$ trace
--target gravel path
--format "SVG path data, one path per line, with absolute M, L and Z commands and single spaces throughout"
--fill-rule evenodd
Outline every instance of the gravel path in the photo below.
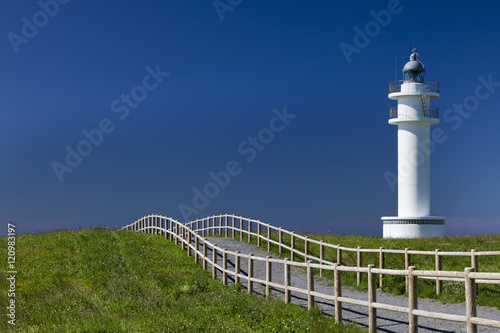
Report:
M 378 309 L 377 314 L 377 320 L 378 330 L 382 332 L 408 332 L 408 314 Z M 266 251 L 253 245 L 230 238 L 209 237 L 208 240 L 220 247 L 234 252 L 238 251 L 243 254 L 252 253 L 257 256 L 279 258 L 275 255 L 270 254 Z M 466 332 L 466 324 L 448 321 L 419 317 L 419 332 Z M 466 315 L 465 304 L 446 304 L 426 299 L 419 299 L 418 309 L 460 315 Z M 342 317 L 345 322 L 354 322 L 361 326 L 368 327 L 368 307 L 342 303 Z M 408 299 L 403 296 L 397 296 L 377 291 L 377 302 L 399 306 L 408 307 Z M 292 267 L 291 276 L 292 274 L 291 286 L 307 289 L 307 282 L 305 272 Z M 330 295 L 334 295 L 334 287 L 327 285 L 331 282 L 325 279 L 316 278 L 314 287 L 315 291 Z M 498 320 L 500 316 L 500 311 L 493 308 L 477 307 L 477 316 L 485 318 Z M 322 310 L 325 315 L 334 316 L 334 307 L 331 301 L 323 300 L 316 297 L 315 302 Z M 358 291 L 348 287 L 343 287 L 342 296 L 363 300 L 367 300 L 367 293 Z M 272 281 L 277 283 L 284 284 L 284 270 L 282 265 L 273 264 L 272 271 Z M 254 277 L 265 280 L 265 262 L 254 261 Z M 307 307 L 307 295 L 292 292 L 292 303 L 298 304 Z M 478 326 L 478 332 L 500 332 L 497 328 Z M 282 290 L 272 288 L 272 294 L 283 300 L 284 294 Z M 228 255 L 228 269 L 234 270 L 234 256 Z M 240 260 L 242 274 L 247 274 L 247 260 Z M 261 287 L 254 282 L 254 293 L 261 294 Z M 222 263 L 222 253 L 218 253 L 218 263 Z M 228 282 L 233 284 L 234 278 L 228 274 Z M 212 254 L 209 249 L 207 255 L 211 258 Z M 246 280 L 240 282 L 246 287 Z M 223 275 L 219 271 L 219 276 Z

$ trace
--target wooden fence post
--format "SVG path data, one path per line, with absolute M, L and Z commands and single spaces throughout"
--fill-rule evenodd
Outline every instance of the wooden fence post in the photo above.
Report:
M 192 231 L 191 227 L 190 229 L 187 230 L 187 255 L 190 256 L 192 255 L 191 250 Z
M 361 246 L 358 246 L 357 249 L 357 266 L 359 269 L 362 265 L 362 257 Z M 361 280 L 361 273 L 359 270 L 357 273 L 357 286 L 360 286 Z
M 271 224 L 268 224 L 267 227 L 267 251 L 270 252 L 271 252 L 271 241 L 270 243 L 271 237 Z
M 223 235 L 225 236 L 223 237 L 227 237 L 227 227 L 226 229 L 227 224 L 227 220 L 226 215 L 221 215 L 220 218 L 220 224 L 219 222 L 220 228 L 220 234 Z
M 221 215 L 218 219 L 218 235 L 220 236 L 222 233 L 222 217 Z M 217 217 L 214 219 L 217 220 Z
M 225 237 L 228 237 L 228 225 L 229 221 L 228 223 L 229 218 L 227 214 L 226 213 L 224 218 L 225 222 L 224 221 L 225 228 Z
M 282 235 L 282 227 L 280 227 L 278 232 L 278 236 L 279 250 L 279 254 L 282 254 L 282 244 L 283 240 Z
M 266 299 L 269 299 L 270 297 L 271 291 L 271 287 L 268 282 L 272 282 L 272 262 L 269 261 L 270 257 L 271 256 L 267 256 L 266 259 L 266 288 L 265 293 Z
M 186 245 L 185 241 L 187 237 L 186 236 L 186 227 L 183 225 L 182 224 L 181 230 L 182 230 L 181 234 L 182 240 L 182 249 L 185 250 L 186 250 Z
M 320 242 L 320 264 L 323 264 L 324 256 L 324 245 L 322 239 Z M 320 268 L 320 277 L 324 276 L 323 275 L 323 270 L 324 269 Z
M 241 259 L 239 255 L 241 253 L 238 251 L 236 251 L 235 258 L 235 277 L 234 279 L 236 284 L 239 283 L 240 283 L 240 276 L 239 278 L 240 270 L 240 259 Z
M 215 219 L 218 220 L 218 233 L 219 235 L 223 235 L 224 231 L 223 225 L 224 223 L 223 221 L 224 219 L 222 215 Z
M 384 269 L 385 265 L 385 258 L 384 247 L 380 247 L 379 260 L 379 267 L 380 269 Z M 383 287 L 383 274 L 380 274 L 379 277 L 379 288 L 382 289 Z
M 337 247 L 337 264 L 340 265 L 342 264 L 342 255 L 341 244 L 338 244 Z
M 409 317 L 408 321 L 409 325 L 409 333 L 418 333 L 418 316 L 413 314 L 413 310 L 418 309 L 418 277 L 413 275 L 413 271 L 417 268 L 414 266 L 410 266 L 408 269 L 408 288 L 409 310 Z
M 250 219 L 248 221 L 248 243 L 251 243 L 251 229 L 252 229 L 251 227 L 252 223 Z
M 305 235 L 304 251 L 304 262 L 307 262 L 308 261 L 309 247 L 308 237 L 306 236 Z
M 174 224 L 171 219 L 169 223 L 170 225 L 170 234 L 169 238 L 170 236 L 170 241 L 173 241 L 174 239 Z
M 410 255 L 408 251 L 410 250 L 409 248 L 405 248 L 405 270 L 408 270 L 410 266 L 411 263 L 410 258 L 411 260 Z M 409 292 L 409 276 L 406 276 L 405 279 L 405 288 L 406 292 Z
M 176 222 L 175 227 L 175 244 L 178 245 L 179 243 L 179 226 Z
M 291 232 L 291 261 L 294 261 L 295 257 L 295 251 L 294 253 L 295 247 L 295 241 L 294 232 Z
M 207 235 L 207 220 L 206 218 L 202 220 L 203 228 L 203 237 L 206 237 Z
M 342 297 L 342 291 L 341 274 L 342 272 L 338 270 L 339 263 L 335 263 L 334 266 L 334 285 L 335 307 L 335 322 L 338 324 L 342 322 L 342 302 L 339 301 L 339 298 Z
M 217 262 L 217 255 L 216 244 L 214 244 L 212 250 L 212 273 L 213 279 L 216 279 L 217 277 L 217 270 L 216 266 Z
M 196 235 L 195 238 L 195 250 L 194 254 L 195 258 L 195 262 L 198 263 L 199 261 L 199 256 L 198 252 L 199 248 L 199 235 Z
M 474 270 L 474 272 L 479 272 L 478 261 L 478 257 L 476 254 L 477 249 L 472 249 L 471 252 L 471 266 Z M 479 289 L 477 283 L 475 286 L 476 297 L 477 297 L 479 293 Z
M 203 245 L 203 269 L 206 270 L 207 270 L 207 243 L 206 245 L 207 240 L 208 239 L 204 238 Z
M 235 217 L 233 214 L 231 217 L 232 234 L 232 238 L 235 239 L 235 233 L 236 231 L 235 228 L 236 230 L 235 225 Z
M 376 302 L 376 275 L 372 273 L 372 269 L 376 266 L 373 263 L 368 266 L 368 292 L 369 314 L 369 333 L 375 333 L 377 330 L 377 310 L 373 307 L 373 303 Z
M 240 241 L 243 241 L 243 220 L 240 216 L 239 222 L 240 220 Z
M 261 224 L 260 220 L 258 220 L 257 225 L 257 247 L 261 248 Z
M 475 279 L 471 279 L 469 276 L 470 273 L 475 271 L 474 268 L 465 268 L 465 290 L 466 306 L 467 328 L 468 333 L 477 333 L 477 325 L 472 323 L 471 320 L 472 317 L 476 317 L 476 286 Z
M 217 217 L 216 219 L 218 220 L 218 231 L 219 235 L 226 237 L 227 237 L 226 230 L 225 232 L 225 227 L 227 222 L 226 218 L 226 214 L 222 214 Z
M 440 249 L 436 249 L 435 252 L 435 270 L 437 271 L 441 271 L 442 267 L 441 256 L 439 255 Z M 442 281 L 438 278 L 440 277 L 436 277 L 436 293 L 437 295 L 441 294 L 442 290 Z
M 311 310 L 314 306 L 314 296 L 311 295 L 311 292 L 314 291 L 314 269 L 310 266 L 311 262 L 312 261 L 307 261 L 307 286 L 308 294 L 307 292 L 308 300 L 308 310 Z
M 284 273 L 285 289 L 284 294 L 285 304 L 289 304 L 291 301 L 291 291 L 287 288 L 291 286 L 291 272 L 290 265 L 288 265 L 288 258 L 284 258 Z
M 247 288 L 248 294 L 251 294 L 253 291 L 253 281 L 251 281 L 251 278 L 253 278 L 253 261 L 252 257 L 253 255 L 254 254 L 250 253 L 248 259 L 248 279 Z
M 222 233 L 225 236 L 223 237 L 227 237 L 227 230 L 228 232 L 227 225 L 228 221 L 227 220 L 227 216 L 226 214 L 222 216 L 221 217 Z
M 227 285 L 227 253 L 227 249 L 223 249 L 223 284 L 226 285 Z

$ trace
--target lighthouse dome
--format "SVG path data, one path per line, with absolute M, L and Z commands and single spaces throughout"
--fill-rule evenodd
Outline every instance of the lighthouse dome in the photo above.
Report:
M 410 61 L 406 63 L 403 69 L 403 72 L 424 72 L 425 70 L 424 64 L 419 60 L 418 59 L 418 53 L 414 52 L 413 52 L 410 57 Z
M 425 69 L 424 65 L 418 58 L 418 54 L 414 50 L 410 57 L 410 61 L 406 63 L 403 69 L 404 81 L 419 82 L 421 83 L 424 82 L 424 77 Z

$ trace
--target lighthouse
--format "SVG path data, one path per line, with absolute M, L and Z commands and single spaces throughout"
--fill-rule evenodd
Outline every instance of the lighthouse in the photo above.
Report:
M 403 69 L 403 80 L 390 83 L 388 98 L 397 101 L 397 106 L 390 109 L 389 124 L 398 126 L 398 216 L 383 217 L 383 238 L 408 238 L 431 237 L 444 235 L 445 227 L 445 218 L 440 216 L 431 216 L 430 201 L 430 148 L 430 126 L 439 123 L 439 109 L 430 105 L 431 100 L 439 98 L 439 83 L 432 81 L 424 81 L 425 68 L 413 45 L 410 61 L 406 63 Z

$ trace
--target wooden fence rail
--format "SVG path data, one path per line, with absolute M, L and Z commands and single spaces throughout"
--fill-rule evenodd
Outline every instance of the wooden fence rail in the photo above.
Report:
M 211 265 L 213 279 L 221 272 L 223 284 L 227 284 L 229 275 L 233 276 L 235 283 L 246 279 L 248 293 L 253 293 L 253 283 L 261 283 L 266 287 L 265 296 L 269 297 L 271 288 L 283 289 L 285 303 L 291 302 L 291 292 L 300 293 L 307 297 L 309 310 L 313 307 L 317 297 L 334 302 L 336 322 L 342 322 L 342 303 L 349 303 L 368 307 L 369 327 L 370 332 L 376 332 L 377 328 L 376 310 L 380 309 L 408 313 L 409 332 L 418 332 L 418 317 L 425 317 L 466 323 L 468 332 L 477 332 L 477 325 L 481 325 L 500 328 L 500 321 L 477 317 L 476 310 L 477 283 L 500 284 L 500 273 L 477 272 L 477 256 L 500 255 L 500 251 L 480 252 L 474 250 L 470 252 L 443 252 L 438 249 L 434 251 L 418 251 L 404 250 L 348 248 L 310 239 L 260 221 L 226 214 L 200 219 L 184 224 L 172 218 L 159 215 L 146 216 L 122 228 L 135 231 L 161 235 L 186 249 L 188 256 L 194 255 L 196 262 L 201 261 L 205 271 Z M 419 278 L 436 280 L 438 286 L 441 281 L 464 281 L 466 300 L 466 315 L 456 315 L 418 310 L 418 290 L 417 286 Z M 236 237 L 235 233 L 239 232 L 241 241 L 245 232 L 249 241 L 256 236 L 258 246 L 262 246 L 262 240 L 267 241 L 267 250 L 270 251 L 273 244 L 291 251 L 291 259 L 277 259 L 233 252 L 219 247 L 205 238 L 208 233 L 228 236 L 230 229 L 232 238 Z M 408 307 L 402 307 L 376 302 L 376 279 L 377 273 L 380 277 L 390 275 L 405 276 L 408 295 Z M 342 280 L 342 272 L 356 272 L 358 283 L 361 275 L 366 273 L 368 282 L 367 300 L 362 300 L 343 297 L 341 292 Z M 334 295 L 324 294 L 314 291 L 314 269 L 333 272 Z M 447 255 L 458 256 L 471 256 L 471 267 L 466 267 L 463 272 L 457 271 L 442 271 L 440 258 Z M 436 270 L 420 270 L 410 264 L 410 257 L 412 255 L 434 255 L 436 259 Z M 384 269 L 384 253 L 396 253 L 405 255 L 405 269 Z M 307 273 L 307 289 L 298 288 L 291 285 L 290 267 L 305 268 Z M 372 264 L 366 267 L 362 266 L 362 252 L 379 253 L 379 269 Z M 272 281 L 272 265 L 284 265 L 284 285 Z M 356 252 L 357 262 L 355 266 L 342 266 L 342 251 Z M 253 270 L 255 260 L 265 262 L 265 280 L 255 278 Z M 337 249 L 337 262 L 330 262 L 324 259 L 324 247 Z M 320 258 L 309 253 L 310 243 L 319 245 Z M 240 259 L 248 260 L 248 270 L 247 275 L 240 273 Z M 295 242 L 298 238 L 304 242 L 304 253 L 297 250 Z M 228 255 L 235 258 L 234 270 L 228 269 Z M 290 235 L 290 245 L 283 243 L 283 234 Z M 273 228 L 278 235 L 278 241 L 272 240 L 271 235 Z M 294 261 L 296 254 L 304 258 L 302 262 Z M 222 263 L 217 262 L 219 252 L 222 256 Z M 207 255 L 209 248 L 212 252 L 212 258 Z M 256 224 L 256 233 L 251 225 Z M 248 228 L 243 228 L 246 221 Z M 383 283 L 381 278 L 379 288 Z

